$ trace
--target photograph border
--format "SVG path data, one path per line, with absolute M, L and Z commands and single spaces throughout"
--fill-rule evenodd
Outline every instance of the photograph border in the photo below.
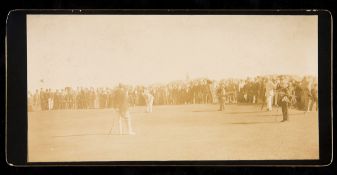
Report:
M 16 166 L 86 166 L 90 165 L 97 166 L 140 166 L 206 166 L 328 166 L 332 161 L 332 68 L 332 16 L 330 12 L 326 10 L 173 10 L 169 9 L 165 10 L 130 10 L 126 9 L 120 10 L 89 10 L 76 9 L 72 10 L 14 10 L 9 13 L 7 17 L 6 40 L 6 138 L 5 142 L 6 160 L 9 165 Z M 318 15 L 318 65 L 319 105 L 319 151 L 320 159 L 316 160 L 232 160 L 210 161 L 103 161 L 59 162 L 27 162 L 27 141 L 28 122 L 27 117 L 28 113 L 27 106 L 27 41 L 26 16 L 31 14 L 50 15 L 153 15 Z

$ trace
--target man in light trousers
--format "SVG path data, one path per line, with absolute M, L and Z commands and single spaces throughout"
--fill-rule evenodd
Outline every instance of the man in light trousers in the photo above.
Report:
M 273 101 L 274 91 L 275 85 L 269 78 L 266 84 L 266 95 L 265 93 L 267 104 L 267 109 L 268 111 L 272 111 L 272 107 Z
M 146 111 L 147 113 L 151 113 L 152 112 L 152 108 L 154 99 L 154 96 L 148 91 L 150 90 L 145 90 L 144 93 L 146 103 L 147 107 Z

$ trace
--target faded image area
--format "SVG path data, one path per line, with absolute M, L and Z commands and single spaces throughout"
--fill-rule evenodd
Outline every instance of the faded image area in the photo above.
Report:
M 28 143 L 28 162 L 122 161 L 173 160 L 296 160 L 319 159 L 318 112 L 318 16 L 264 15 L 61 15 L 27 15 Z

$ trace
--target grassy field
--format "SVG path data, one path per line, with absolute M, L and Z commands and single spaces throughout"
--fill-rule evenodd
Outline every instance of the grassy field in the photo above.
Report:
M 157 160 L 256 160 L 317 159 L 319 155 L 318 134 L 318 112 L 305 112 L 290 109 L 290 122 L 278 122 L 282 119 L 281 110 L 275 109 L 271 112 L 259 110 L 260 106 L 252 105 L 227 105 L 225 111 L 217 111 L 218 105 L 175 105 L 171 106 L 154 106 L 153 113 L 145 113 L 145 107 L 138 107 L 131 109 L 132 123 L 136 135 L 117 135 L 113 120 L 118 115 L 111 109 L 68 110 L 31 112 L 28 115 L 28 161 L 34 162 L 83 161 Z M 109 134 L 111 127 L 113 132 Z

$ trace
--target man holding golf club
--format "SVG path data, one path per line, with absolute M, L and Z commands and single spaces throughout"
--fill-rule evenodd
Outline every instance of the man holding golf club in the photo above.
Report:
M 115 92 L 115 109 L 116 109 L 119 116 L 118 118 L 119 134 L 123 134 L 122 120 L 125 120 L 127 125 L 128 132 L 126 133 L 129 135 L 134 135 L 135 133 L 132 128 L 131 121 L 131 119 L 129 109 L 129 101 L 128 92 L 126 88 L 121 84 L 120 83 L 116 91 Z

